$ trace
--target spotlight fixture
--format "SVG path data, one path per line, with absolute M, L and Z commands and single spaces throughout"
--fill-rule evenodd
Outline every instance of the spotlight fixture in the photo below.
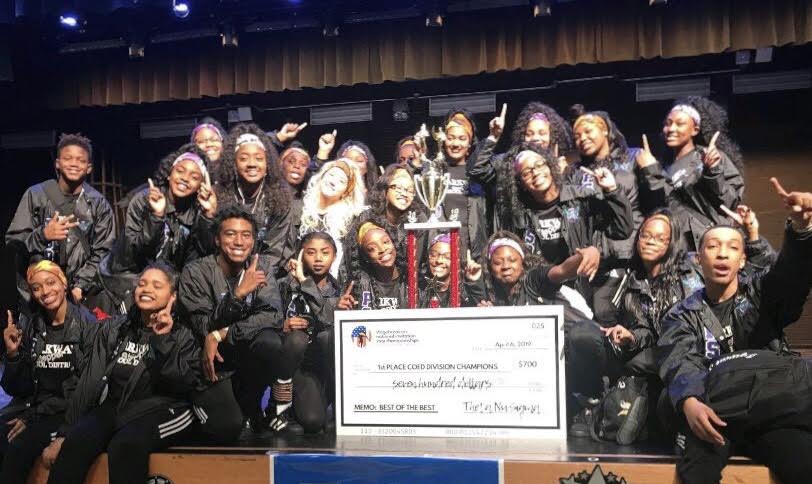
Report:
M 233 24 L 229 23 L 224 25 L 221 34 L 222 47 L 233 47 L 235 48 L 239 46 L 239 42 L 238 35 L 235 28 Z
M 649 6 L 660 5 L 666 5 L 668 2 L 668 0 L 648 0 L 649 2 Z
M 550 16 L 552 13 L 552 0 L 533 0 L 531 3 L 533 16 L 534 18 L 546 16 Z
M 128 47 L 129 59 L 138 59 L 143 58 L 145 54 L 145 50 L 143 42 L 133 41 Z
M 430 12 L 426 17 L 426 26 L 428 27 L 437 28 L 442 27 L 444 22 L 444 17 L 442 13 L 436 12 Z
M 66 28 L 73 29 L 78 27 L 80 22 L 79 23 L 79 18 L 76 14 L 72 13 L 65 13 L 59 16 L 60 25 Z
M 188 2 L 183 0 L 172 0 L 172 8 L 174 15 L 178 18 L 182 19 L 188 17 L 190 13 L 190 7 Z

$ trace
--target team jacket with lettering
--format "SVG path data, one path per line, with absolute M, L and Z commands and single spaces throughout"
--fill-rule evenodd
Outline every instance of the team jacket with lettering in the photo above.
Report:
M 322 329 L 333 325 L 335 308 L 341 295 L 341 288 L 337 280 L 327 273 L 327 281 L 328 287 L 326 291 L 327 295 L 323 294 L 321 289 L 317 286 L 311 277 L 306 277 L 302 284 L 290 274 L 279 281 L 279 285 L 281 296 L 285 309 L 281 316 L 283 323 L 285 318 L 296 316 L 292 307 L 294 294 L 302 294 L 309 308 L 310 313 L 316 320 L 317 329 Z
M 786 230 L 782 249 L 777 259 L 768 270 L 739 273 L 739 285 L 729 320 L 719 322 L 704 298 L 704 289 L 699 290 L 672 308 L 662 320 L 662 331 L 656 351 L 660 368 L 659 373 L 668 390 L 671 402 L 678 411 L 684 399 L 693 396 L 699 398 L 705 393 L 704 383 L 710 361 L 723 354 L 746 349 L 761 349 L 784 350 L 783 329 L 800 317 L 812 283 L 812 232 L 797 233 L 788 226 Z
M 32 312 L 32 320 L 21 314 L 19 325 L 23 332 L 22 343 L 16 358 L 10 359 L 6 356 L 4 360 L 5 366 L 0 384 L 6 393 L 17 398 L 25 398 L 28 409 L 23 416 L 26 421 L 39 415 L 55 415 L 65 412 L 68 400 L 75 389 L 81 373 L 87 363 L 96 334 L 100 326 L 95 317 L 86 308 L 69 303 L 64 323 L 64 345 L 70 345 L 71 357 L 71 377 L 62 382 L 62 395 L 46 398 L 38 392 L 38 370 L 34 364 L 46 348 L 44 336 L 48 322 L 41 311 Z
M 210 332 L 227 326 L 230 328 L 225 339 L 228 344 L 251 341 L 260 331 L 266 328 L 282 330 L 282 303 L 271 263 L 271 256 L 260 255 L 258 267 L 266 272 L 267 284 L 241 300 L 236 297 L 216 259 L 216 255 L 211 255 L 194 261 L 185 267 L 180 278 L 178 294 L 178 302 L 187 316 L 193 332 L 201 341 Z
M 650 208 L 663 207 L 670 207 L 673 213 L 680 217 L 681 226 L 684 227 L 686 239 L 691 249 L 698 247 L 699 239 L 706 228 L 722 223 L 730 223 L 727 217 L 718 207 L 723 205 L 733 209 L 741 202 L 744 190 L 744 182 L 742 176 L 727 155 L 723 153 L 720 161 L 714 168 L 706 168 L 702 160 L 703 147 L 699 147 L 688 154 L 676 160 L 666 167 L 656 163 L 640 170 L 641 191 L 646 192 L 654 206 Z
M 6 244 L 16 250 L 25 260 L 21 262 L 21 267 L 26 268 L 29 262 L 48 258 L 60 264 L 65 271 L 71 288 L 80 287 L 86 295 L 92 292 L 97 286 L 95 279 L 99 262 L 111 249 L 115 236 L 113 212 L 105 197 L 87 183 L 83 183 L 83 191 L 76 201 L 75 216 L 80 225 L 70 230 L 69 238 L 53 245 L 66 244 L 67 261 L 59 261 L 57 256 L 50 255 L 47 250 L 52 244 L 44 238 L 44 229 L 56 210 L 44 189 L 45 184 L 54 184 L 56 180 L 49 180 L 28 188 L 23 195 L 13 219 L 6 233 Z M 17 281 L 22 293 L 27 293 L 24 277 L 20 276 Z
M 150 348 L 133 371 L 123 390 L 117 409 L 117 424 L 119 428 L 140 417 L 159 408 L 179 408 L 188 405 L 189 392 L 207 387 L 200 368 L 201 350 L 191 332 L 179 319 L 177 315 L 173 315 L 174 322 L 172 331 L 165 335 L 151 335 L 149 340 Z M 125 351 L 126 335 L 129 328 L 143 325 L 138 308 L 133 306 L 127 314 L 103 321 L 96 337 L 88 360 L 68 404 L 64 425 L 59 429 L 58 434 L 63 436 L 90 410 L 102 404 L 106 398 L 108 381 L 118 358 Z M 145 371 L 148 375 L 152 396 L 132 401 L 130 397 L 135 385 L 141 378 Z

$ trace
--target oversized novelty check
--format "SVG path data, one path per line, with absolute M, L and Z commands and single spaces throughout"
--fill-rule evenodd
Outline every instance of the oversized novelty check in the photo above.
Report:
M 336 311 L 336 415 L 338 435 L 393 435 L 402 436 L 566 438 L 564 367 L 562 348 L 564 343 L 562 307 L 558 306 L 507 307 L 361 311 Z

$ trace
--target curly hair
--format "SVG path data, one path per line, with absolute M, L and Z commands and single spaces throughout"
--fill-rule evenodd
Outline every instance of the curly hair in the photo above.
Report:
M 305 173 L 302 182 L 295 186 L 292 186 L 285 181 L 284 176 L 282 178 L 289 191 L 299 196 L 301 196 L 308 185 L 308 183 L 313 173 L 309 167 L 305 171 Z M 310 152 L 306 149 L 302 143 L 297 140 L 293 140 L 280 154 L 279 163 L 280 172 L 283 172 L 283 159 L 286 152 L 291 149 L 301 149 L 309 154 Z
M 239 205 L 231 205 L 219 210 L 218 211 L 214 223 L 213 232 L 215 235 L 219 234 L 224 221 L 231 219 L 240 219 L 248 221 L 252 228 L 252 233 L 255 238 L 259 229 L 257 220 L 252 213 L 249 212 Z
M 711 100 L 700 96 L 689 96 L 675 101 L 674 106 L 681 104 L 690 105 L 698 111 L 701 119 L 699 133 L 694 139 L 695 144 L 707 147 L 716 131 L 720 133 L 715 146 L 728 156 L 740 173 L 744 174 L 743 158 L 740 147 L 729 135 L 729 125 L 728 114 L 722 106 Z
M 373 187 L 367 194 L 367 202 L 372 213 L 379 216 L 386 216 L 387 199 L 386 199 L 388 188 L 395 173 L 400 170 L 405 171 L 411 178 L 413 174 L 412 170 L 407 167 L 396 165 L 390 165 L 378 179 Z M 405 209 L 398 222 L 402 223 L 408 213 L 413 210 L 417 210 L 421 207 L 416 195 L 411 204 Z
M 603 111 L 591 111 L 587 112 L 582 104 L 576 104 L 570 107 L 571 120 L 574 124 L 578 117 L 588 114 L 599 117 L 605 122 L 608 128 L 608 133 L 607 137 L 610 149 L 609 155 L 604 159 L 585 160 L 592 162 L 588 163 L 595 168 L 604 167 L 612 169 L 615 164 L 625 162 L 628 155 L 628 145 L 624 135 L 613 121 L 607 112 Z
M 500 299 L 505 301 L 509 300 L 509 294 L 505 294 L 500 285 L 494 283 L 490 268 L 489 248 L 494 241 L 501 238 L 505 238 L 513 240 L 520 246 L 524 246 L 524 242 L 513 232 L 506 230 L 498 230 L 489 238 L 483 249 L 482 258 L 482 275 L 487 295 L 497 295 Z M 523 261 L 523 268 L 525 272 L 530 269 L 539 265 L 543 262 L 539 257 L 532 254 L 525 254 Z
M 197 154 L 201 159 L 209 170 L 211 167 L 211 163 L 204 152 L 198 148 L 194 143 L 186 143 L 174 151 L 166 155 L 159 163 L 153 175 L 153 180 L 156 185 L 162 187 L 167 187 L 169 176 L 173 167 L 173 164 L 177 157 L 187 152 Z
M 236 153 L 235 149 L 236 141 L 242 134 L 252 134 L 258 137 L 265 148 L 267 166 L 265 178 L 263 182 L 264 191 L 267 195 L 267 205 L 271 214 L 275 216 L 284 215 L 290 208 L 290 198 L 286 189 L 283 185 L 278 152 L 268 136 L 260 127 L 252 123 L 243 123 L 235 126 L 230 132 L 223 144 L 223 153 L 215 169 L 214 178 L 219 184 L 218 198 L 222 194 L 223 198 L 236 200 L 239 186 L 236 168 Z
M 375 183 L 378 177 L 379 171 L 378 165 L 375 157 L 370 148 L 363 142 L 356 140 L 346 140 L 339 148 L 337 152 L 337 158 L 341 158 L 345 157 L 345 151 L 351 146 L 356 146 L 363 151 L 367 160 L 367 171 L 364 177 L 364 184 L 367 190 L 371 190 Z
M 56 150 L 57 156 L 60 156 L 62 149 L 68 146 L 78 146 L 87 152 L 88 156 L 88 160 L 92 162 L 93 158 L 93 153 L 91 140 L 88 138 L 83 136 L 79 133 L 72 134 L 62 133 L 59 137 Z
M 311 177 L 303 197 L 303 207 L 301 217 L 300 236 L 315 230 L 326 230 L 337 240 L 343 239 L 352 221 L 365 209 L 363 189 L 360 183 L 348 182 L 348 187 L 353 186 L 352 192 L 345 196 L 339 201 L 333 204 L 328 208 L 323 222 L 319 214 L 318 203 L 320 192 L 320 182 L 325 173 L 334 167 L 336 162 L 328 162 L 322 166 L 318 172 Z M 358 172 L 349 159 L 344 162 L 350 167 L 352 176 L 359 177 Z
M 553 152 L 548 148 L 544 148 L 534 144 L 525 143 L 512 147 L 506 154 L 502 162 L 497 166 L 496 199 L 494 210 L 502 228 L 510 231 L 517 232 L 524 231 L 526 223 L 523 209 L 536 203 L 531 194 L 525 189 L 514 168 L 514 161 L 517 155 L 523 151 L 531 151 L 540 155 L 550 169 L 554 185 L 559 188 L 563 186 L 564 178 Z
M 562 155 L 573 151 L 574 147 L 572 128 L 568 122 L 557 113 L 557 111 L 550 106 L 540 102 L 534 101 L 527 104 L 521 111 L 518 117 L 512 133 L 512 145 L 519 145 L 524 143 L 525 132 L 530 121 L 533 115 L 537 113 L 541 113 L 549 120 L 550 128 L 550 148 L 554 149 L 556 145 Z

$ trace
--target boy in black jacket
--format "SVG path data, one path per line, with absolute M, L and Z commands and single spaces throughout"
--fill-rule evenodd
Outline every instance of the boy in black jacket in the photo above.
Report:
M 786 351 L 782 329 L 799 318 L 809 292 L 812 272 L 812 193 L 786 193 L 776 180 L 771 179 L 790 212 L 790 222 L 786 229 L 783 247 L 777 260 L 768 270 L 746 275 L 740 272 L 745 263 L 743 235 L 731 227 L 717 226 L 707 230 L 700 240 L 699 254 L 705 280 L 705 289 L 696 292 L 669 311 L 662 322 L 663 332 L 657 345 L 660 373 L 674 408 L 690 429 L 685 437 L 685 454 L 676 467 L 680 478 L 685 484 L 718 482 L 731 450 L 731 444 L 742 445 L 747 453 L 767 465 L 784 482 L 805 482 L 812 473 L 812 432 L 793 425 L 769 426 L 741 438 L 735 428 L 728 426 L 704 400 L 711 388 L 706 388 L 705 381 L 711 362 L 719 356 L 746 349 L 769 349 L 782 353 Z

